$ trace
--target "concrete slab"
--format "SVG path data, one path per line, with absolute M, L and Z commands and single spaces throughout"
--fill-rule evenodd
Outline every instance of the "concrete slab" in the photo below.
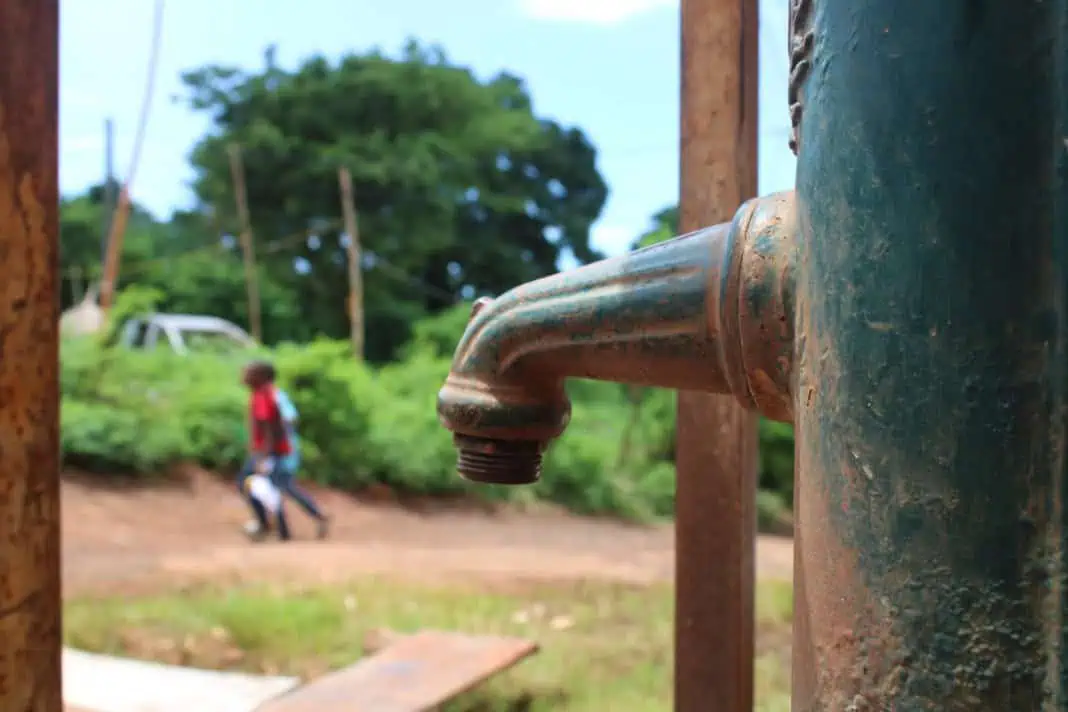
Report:
M 68 709 L 82 709 L 96 712 L 251 712 L 265 702 L 296 687 L 300 680 L 292 677 L 267 677 L 238 673 L 202 670 L 117 658 L 68 649 L 63 650 L 63 696 Z

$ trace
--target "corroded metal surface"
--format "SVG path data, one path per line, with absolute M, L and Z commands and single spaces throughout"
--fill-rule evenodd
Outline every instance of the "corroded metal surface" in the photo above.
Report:
M 744 383 L 732 384 L 731 389 L 745 405 L 774 420 L 789 422 L 793 416 L 793 372 L 796 249 L 794 243 L 796 224 L 793 192 L 772 195 L 747 203 L 735 219 L 735 234 L 746 235 L 745 249 L 737 251 L 739 263 L 732 271 L 739 283 L 728 283 L 729 291 L 738 295 L 737 314 L 729 323 L 737 325 L 737 354 L 743 362 L 727 370 L 727 374 L 744 374 Z
M 0 444 L 0 709 L 22 712 L 58 712 L 62 711 L 60 668 L 61 634 L 60 622 L 58 376 L 58 235 L 57 142 L 58 0 L 0 0 L 0 270 Z
M 790 148 L 796 155 L 799 150 L 801 126 L 803 111 L 803 90 L 811 68 L 811 55 L 815 36 L 812 27 L 815 0 L 790 0 L 788 37 L 789 51 L 788 103 L 790 115 L 791 129 L 789 143 Z
M 443 632 L 425 631 L 401 638 L 379 652 L 346 668 L 311 682 L 305 686 L 261 706 L 256 712 L 431 712 L 458 695 L 537 652 L 537 643 L 521 639 L 490 636 L 472 636 Z
M 709 288 L 724 295 L 721 307 L 731 305 L 736 312 L 719 320 L 720 339 L 738 346 L 725 351 L 735 358 L 725 367 L 730 395 L 688 391 L 678 393 L 676 434 L 675 609 L 674 708 L 678 712 L 749 712 L 753 709 L 754 679 L 755 502 L 757 473 L 756 416 L 742 407 L 756 404 L 748 376 L 753 359 L 742 351 L 751 322 L 758 321 L 766 300 L 748 300 L 742 292 L 753 284 L 751 250 L 756 243 L 748 237 L 755 213 L 766 211 L 761 202 L 736 209 L 757 191 L 757 127 L 758 1 L 746 0 L 682 0 L 681 5 L 680 184 L 680 229 L 686 231 L 734 218 L 731 233 L 747 237 L 730 250 L 728 278 Z
M 902 3 L 891 0 L 817 0 L 801 137 L 797 187 L 801 253 L 798 263 L 797 456 L 802 471 L 796 516 L 803 577 L 797 589 L 793 709 L 798 712 L 883 711 L 1048 712 L 1067 709 L 1065 653 L 1065 414 L 1068 409 L 1066 172 L 1065 167 L 1066 1 L 1033 2 Z
M 522 285 L 477 309 L 456 351 L 451 372 L 438 396 L 438 413 L 443 424 L 456 434 L 461 457 L 461 473 L 480 481 L 511 483 L 536 480 L 537 458 L 530 456 L 564 431 L 571 413 L 563 382 L 571 376 L 631 384 L 733 394 L 747 404 L 767 405 L 769 417 L 788 418 L 785 406 L 791 370 L 789 351 L 780 344 L 756 348 L 754 340 L 762 334 L 775 341 L 792 333 L 785 301 L 792 299 L 793 288 L 780 282 L 791 277 L 792 256 L 777 254 L 794 250 L 793 238 L 783 232 L 793 227 L 791 193 L 756 200 L 742 207 L 735 220 L 635 252 Z

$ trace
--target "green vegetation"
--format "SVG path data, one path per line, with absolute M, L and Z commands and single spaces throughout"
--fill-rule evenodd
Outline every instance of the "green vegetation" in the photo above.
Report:
M 469 308 L 462 306 L 415 325 L 413 340 L 403 348 L 404 358 L 377 367 L 354 361 L 348 342 L 321 340 L 302 345 L 281 344 L 270 354 L 279 369 L 282 383 L 300 411 L 307 475 L 324 484 L 357 491 L 377 483 L 405 494 L 445 496 L 468 494 L 491 498 L 536 498 L 557 503 L 578 512 L 614 514 L 639 519 L 673 513 L 674 394 L 650 388 L 637 399 L 627 388 L 609 383 L 573 382 L 574 424 L 548 452 L 543 480 L 531 489 L 471 485 L 455 475 L 455 455 L 450 436 L 437 421 L 434 398 L 449 368 L 448 348 L 455 343 Z M 107 345 L 107 339 L 77 338 L 64 341 L 62 352 L 62 440 L 65 462 L 80 469 L 105 473 L 121 472 L 152 476 L 185 459 L 222 471 L 236 468 L 244 454 L 246 395 L 237 377 L 245 356 L 207 353 L 178 356 L 165 349 L 148 352 Z M 763 433 L 765 495 L 762 500 L 765 513 L 772 517 L 788 499 L 792 480 L 792 439 L 788 428 L 766 423 Z M 129 312 L 128 300 L 143 303 L 145 293 L 130 289 L 115 308 L 116 319 Z
M 671 682 L 672 598 L 669 586 L 638 588 L 588 582 L 567 585 L 511 586 L 507 589 L 413 586 L 370 578 L 344 586 L 310 589 L 243 586 L 186 590 L 158 597 L 131 600 L 127 597 L 80 599 L 67 603 L 64 620 L 66 642 L 76 648 L 195 666 L 294 674 L 308 679 L 358 660 L 374 628 L 405 632 L 428 628 L 519 636 L 537 640 L 543 648 L 537 655 L 450 705 L 452 711 L 567 710 L 574 712 L 644 712 L 665 708 Z M 789 710 L 789 627 L 793 612 L 789 583 L 761 582 L 757 591 L 757 711 L 776 712 Z
M 450 63 L 441 50 L 411 42 L 395 58 L 379 53 L 346 56 L 335 62 L 314 56 L 292 70 L 277 66 L 270 49 L 259 72 L 207 66 L 185 74 L 188 104 L 210 116 L 213 127 L 192 152 L 194 207 L 161 220 L 134 206 L 127 233 L 121 271 L 121 303 L 112 315 L 159 311 L 214 315 L 248 327 L 248 312 L 227 146 L 240 144 L 257 244 L 259 289 L 262 299 L 263 338 L 302 414 L 308 476 L 352 491 L 381 483 L 406 494 L 543 499 L 580 511 L 644 518 L 673 512 L 674 397 L 671 393 L 599 383 L 571 383 L 574 423 L 548 456 L 543 483 L 528 489 L 474 488 L 456 477 L 450 437 L 436 421 L 434 401 L 475 296 L 493 294 L 555 271 L 563 258 L 582 264 L 601 257 L 589 245 L 590 227 L 600 214 L 608 190 L 596 167 L 596 150 L 582 130 L 539 116 L 521 79 L 505 72 L 485 79 Z M 243 452 L 244 401 L 233 356 L 203 354 L 182 358 L 167 353 L 133 353 L 90 339 L 63 343 L 63 445 L 67 464 L 94 471 L 158 474 L 180 459 L 224 470 L 235 467 Z M 63 307 L 72 306 L 99 272 L 104 190 L 66 198 L 61 206 Z M 356 363 L 348 352 L 346 237 L 341 233 L 337 170 L 345 166 L 353 175 L 364 258 L 367 364 Z M 792 433 L 787 426 L 763 423 L 760 511 L 768 524 L 792 503 Z M 677 209 L 658 211 L 645 234 L 636 226 L 636 245 L 652 244 L 676 232 Z

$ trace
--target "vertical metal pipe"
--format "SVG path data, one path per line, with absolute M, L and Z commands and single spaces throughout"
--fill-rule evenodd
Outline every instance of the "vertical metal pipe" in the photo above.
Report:
M 795 23 L 795 116 L 800 123 L 798 182 L 801 257 L 798 276 L 798 457 L 803 474 L 797 511 L 803 573 L 795 635 L 798 657 L 812 663 L 795 669 L 793 709 L 802 712 L 921 710 L 992 712 L 1068 709 L 1064 660 L 1065 562 L 1065 420 L 1068 410 L 1066 173 L 1065 78 L 1066 0 L 902 3 L 892 0 L 814 0 L 801 0 Z
M 60 668 L 60 579 L 58 410 L 58 217 L 57 150 L 58 0 L 0 0 L 0 710 L 39 712 L 62 711 Z
M 753 707 L 754 557 L 756 461 L 756 420 L 731 397 L 679 392 L 677 442 L 675 709 L 681 712 L 749 712 Z M 758 21 L 756 0 L 681 0 L 681 39 L 680 226 L 683 232 L 730 220 L 738 205 L 756 194 Z

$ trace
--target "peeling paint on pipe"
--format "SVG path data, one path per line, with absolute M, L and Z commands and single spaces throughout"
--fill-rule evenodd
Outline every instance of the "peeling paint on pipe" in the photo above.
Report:
M 580 377 L 630 384 L 733 394 L 746 405 L 761 408 L 770 417 L 786 420 L 793 416 L 790 386 L 792 381 L 794 206 L 792 192 L 749 201 L 739 209 L 733 221 L 625 255 L 525 284 L 490 302 L 479 305 L 457 349 L 450 374 L 438 397 L 438 417 L 456 436 L 461 474 L 477 481 L 512 485 L 537 480 L 541 452 L 568 424 L 571 409 L 563 387 L 565 378 Z
M 1064 160 L 1065 4 L 1064 0 L 901 3 L 888 0 L 806 0 L 795 4 L 795 114 L 798 125 L 798 273 L 797 456 L 801 471 L 796 514 L 802 573 L 796 591 L 794 710 L 801 712 L 877 711 L 1018 712 L 1068 709 L 1064 693 L 1064 420 L 1066 412 L 1066 255 Z

